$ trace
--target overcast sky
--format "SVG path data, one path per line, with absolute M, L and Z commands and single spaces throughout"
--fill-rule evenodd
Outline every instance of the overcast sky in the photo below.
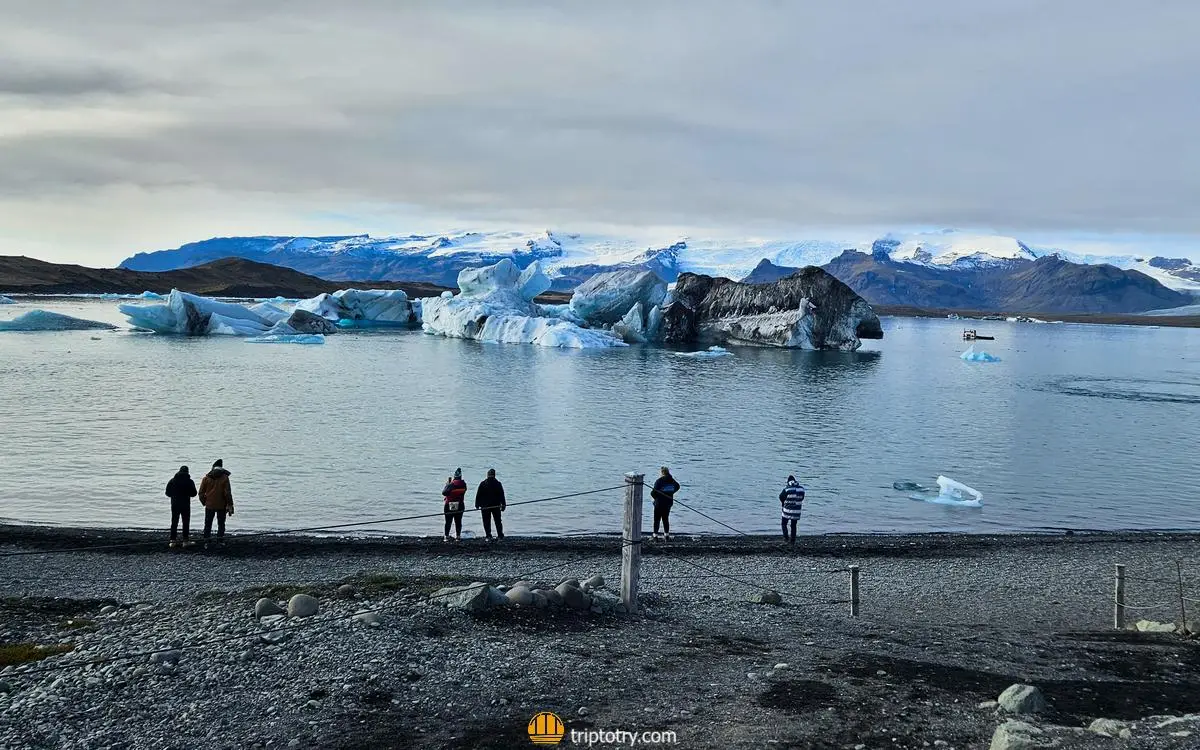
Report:
M 573 228 L 669 226 L 708 231 L 829 236 L 840 227 L 957 226 L 1018 234 L 1171 235 L 1185 242 L 1200 234 L 1200 3 L 1193 0 L 933 0 L 589 2 L 330 0 L 104 0 L 0 0 L 0 252 L 104 266 L 134 253 L 218 235 L 418 231 L 493 225 Z

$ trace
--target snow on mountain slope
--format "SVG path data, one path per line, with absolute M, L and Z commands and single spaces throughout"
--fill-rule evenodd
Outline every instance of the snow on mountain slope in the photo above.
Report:
M 890 255 L 893 260 L 920 263 L 937 266 L 973 266 L 1003 263 L 1016 260 L 1033 260 L 1042 255 L 1016 239 L 1011 237 L 962 233 L 948 230 L 943 232 L 902 235 L 891 234 L 883 239 L 897 242 Z
M 741 279 L 763 259 L 785 268 L 827 264 L 846 249 L 887 254 L 893 260 L 935 268 L 962 269 L 1004 265 L 1054 254 L 1072 262 L 1088 264 L 1108 263 L 1123 269 L 1139 270 L 1173 289 L 1200 291 L 1200 268 L 1187 260 L 1082 252 L 1094 248 L 1081 245 L 1077 250 L 1033 246 L 1012 237 L 947 230 L 938 232 L 890 233 L 875 241 L 861 237 L 849 240 L 686 236 L 669 230 L 625 235 L 552 231 L 458 231 L 427 235 L 371 236 L 213 238 L 174 249 L 134 255 L 120 265 L 133 270 L 157 271 L 189 267 L 232 256 L 281 265 L 324 278 L 354 280 L 414 280 L 452 285 L 461 268 L 494 263 L 509 257 L 521 267 L 539 259 L 550 276 L 563 282 L 558 288 L 568 288 L 597 271 L 628 266 L 646 266 L 670 282 L 684 271 Z

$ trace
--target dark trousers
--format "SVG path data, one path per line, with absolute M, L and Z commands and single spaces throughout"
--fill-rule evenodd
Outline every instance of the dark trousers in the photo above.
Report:
M 793 543 L 795 542 L 798 519 L 791 519 L 784 517 L 781 519 L 782 531 L 784 539 Z M 790 538 L 789 535 L 789 521 L 790 523 Z
M 171 515 L 170 540 L 177 540 L 177 531 L 180 521 L 182 521 L 182 535 L 184 539 L 188 539 L 190 527 L 190 498 L 171 498 Z
M 214 517 L 216 517 L 218 525 L 218 537 L 224 537 L 225 531 L 227 510 L 219 510 L 205 509 L 204 538 L 210 538 Z
M 653 525 L 653 534 L 659 534 L 660 522 L 664 533 L 670 534 L 669 515 L 674 502 L 657 502 L 654 504 Z
M 483 524 L 486 536 L 491 539 L 492 533 L 492 523 L 494 518 L 497 537 L 504 538 L 503 527 L 501 517 L 501 510 L 498 506 L 491 508 L 482 508 L 481 511 Z
M 457 512 L 445 512 L 445 526 L 444 535 L 449 537 L 452 522 L 455 528 L 455 532 L 456 536 L 460 536 L 463 516 L 462 510 Z

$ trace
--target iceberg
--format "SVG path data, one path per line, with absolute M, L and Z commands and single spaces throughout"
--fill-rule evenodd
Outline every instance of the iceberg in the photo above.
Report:
M 675 352 L 676 356 L 692 358 L 715 358 L 727 356 L 732 356 L 732 353 L 720 346 L 712 346 L 705 350 L 694 352 Z
M 318 334 L 269 334 L 261 336 L 244 339 L 246 343 L 260 344 L 290 344 L 313 345 L 320 345 L 325 343 L 325 339 L 324 335 Z
M 635 305 L 640 304 L 642 309 L 647 310 L 662 305 L 667 293 L 667 284 L 652 271 L 634 268 L 595 274 L 575 290 L 570 301 L 570 309 L 590 326 L 611 326 L 622 321 Z
M 576 348 L 600 348 L 624 346 L 624 342 L 609 332 L 586 328 L 566 318 L 564 310 L 553 310 L 561 316 L 549 314 L 532 300 L 549 287 L 549 280 L 536 262 L 521 273 L 509 258 L 494 265 L 462 270 L 458 276 L 459 296 L 445 291 L 440 297 L 422 298 L 419 303 L 423 331 L 432 335 L 499 343 L 523 343 L 549 347 Z
M 157 293 L 148 290 L 141 293 L 140 297 L 144 299 L 153 300 L 164 300 L 163 296 Z
M 347 289 L 301 301 L 296 304 L 296 309 L 313 313 L 344 327 L 383 327 L 411 325 L 420 322 L 405 292 L 401 290 L 367 290 Z
M 272 302 L 260 302 L 249 307 L 248 309 L 272 325 L 287 320 L 291 313 L 287 310 Z
M 164 304 L 122 304 L 118 306 L 119 311 L 126 316 L 134 327 L 166 334 L 199 335 L 230 335 L 253 336 L 264 333 L 273 325 L 255 312 L 240 305 L 218 301 L 172 289 Z
M 0 305 L 16 304 L 14 300 L 6 296 L 0 295 Z
M 938 486 L 932 487 L 909 481 L 897 481 L 893 483 L 893 488 L 898 491 L 910 493 L 909 498 L 919 501 L 952 506 L 978 508 L 982 507 L 983 496 L 979 491 L 945 476 L 939 475 L 936 480 Z
M 44 331 L 92 330 L 100 329 L 113 330 L 118 327 L 107 323 L 76 318 L 62 314 L 38 309 L 33 309 L 11 320 L 0 320 L 0 331 L 21 332 Z
M 974 344 L 965 351 L 960 354 L 960 358 L 965 361 L 972 362 L 997 362 L 1001 361 L 999 357 L 994 356 L 984 351 L 975 351 Z

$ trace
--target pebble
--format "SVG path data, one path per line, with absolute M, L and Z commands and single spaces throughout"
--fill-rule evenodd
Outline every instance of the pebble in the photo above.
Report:
M 102 607 L 99 614 L 106 615 L 112 614 L 118 611 L 117 607 L 113 605 L 107 605 Z
M 783 670 L 789 668 L 789 663 L 776 663 L 773 668 L 776 671 Z
M 343 584 L 338 587 L 337 591 L 338 595 L 344 598 L 353 598 L 357 592 L 354 586 L 350 584 Z

